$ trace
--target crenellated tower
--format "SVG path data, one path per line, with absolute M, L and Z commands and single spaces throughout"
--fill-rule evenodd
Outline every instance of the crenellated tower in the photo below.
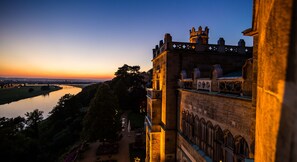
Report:
M 204 30 L 203 30 L 201 26 L 199 26 L 197 32 L 193 26 L 192 29 L 190 31 L 190 43 L 191 43 L 205 44 L 203 45 L 208 44 L 208 40 L 209 38 L 208 36 L 209 32 L 209 28 L 206 26 Z
M 222 154 L 218 152 L 213 144 L 214 135 L 206 141 L 206 127 L 207 122 L 201 120 L 205 127 L 199 126 L 202 130 L 198 130 L 198 126 L 194 126 L 193 122 L 194 116 L 187 118 L 188 123 L 185 127 L 181 123 L 184 119 L 182 111 L 187 110 L 193 111 L 198 115 L 204 119 L 210 119 L 207 121 L 215 121 L 214 114 L 220 114 L 220 112 L 215 111 L 218 106 L 214 105 L 219 102 L 207 99 L 212 95 L 215 99 L 217 96 L 213 94 L 206 94 L 205 90 L 201 93 L 202 99 L 198 97 L 198 79 L 205 81 L 205 78 L 210 78 L 210 70 L 213 69 L 211 75 L 212 80 L 208 79 L 211 88 L 218 94 L 220 90 L 218 86 L 220 80 L 217 78 L 223 77 L 223 73 L 222 69 L 224 69 L 224 73 L 230 73 L 241 69 L 246 59 L 251 57 L 252 47 L 245 47 L 245 43 L 242 39 L 237 46 L 225 45 L 225 40 L 221 37 L 217 44 L 208 44 L 208 38 L 209 30 L 206 26 L 203 31 L 201 26 L 196 31 L 194 27 L 190 32 L 190 42 L 175 42 L 169 33 L 166 33 L 163 40 L 158 43 L 153 50 L 153 57 L 152 62 L 153 66 L 152 79 L 152 87 L 147 89 L 147 114 L 145 119 L 146 131 L 146 162 L 164 162 L 187 161 L 207 161 L 204 159 L 209 159 L 213 158 L 214 161 L 218 162 Z M 220 127 L 229 129 L 231 121 Z M 217 149 L 223 148 L 221 142 Z M 189 102 L 184 102 L 186 98 L 189 98 Z M 208 131 L 213 134 L 215 129 Z M 196 102 L 199 98 L 202 102 Z M 228 105 L 226 111 L 230 111 Z M 233 154 L 233 150 L 227 150 Z M 251 140 L 247 136 L 245 139 Z M 211 103 L 206 107 L 207 103 Z M 213 156 L 220 156 L 218 158 Z

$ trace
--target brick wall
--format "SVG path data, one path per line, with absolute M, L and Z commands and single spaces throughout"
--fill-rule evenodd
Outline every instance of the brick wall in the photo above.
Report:
M 249 146 L 249 150 L 253 150 L 252 146 L 254 145 L 255 127 L 255 110 L 252 106 L 251 99 L 234 98 L 232 97 L 215 94 L 211 94 L 204 92 L 200 92 L 188 90 L 180 90 L 180 114 L 179 125 L 181 129 L 182 123 L 182 112 L 186 111 L 191 114 L 200 118 L 204 118 L 206 122 L 210 121 L 213 126 L 218 125 L 220 126 L 222 130 L 228 130 L 232 133 L 233 137 L 240 135 L 245 138 Z M 250 156 L 253 157 L 252 153 Z

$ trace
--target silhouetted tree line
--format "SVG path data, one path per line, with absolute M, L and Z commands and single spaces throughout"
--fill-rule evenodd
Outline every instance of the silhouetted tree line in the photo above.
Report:
M 128 110 L 130 109 L 135 111 L 139 111 L 140 106 L 146 105 L 146 83 L 147 83 L 144 79 L 145 72 L 144 74 L 139 71 L 141 67 L 137 66 L 130 66 L 126 64 L 119 68 L 118 69 L 116 73 L 115 71 L 115 78 L 113 78 L 110 84 L 115 94 L 119 99 L 119 106 L 124 110 Z
M 42 112 L 38 110 L 34 110 L 33 112 L 29 112 L 24 115 L 27 117 L 6 118 L 4 117 L 0 118 L 0 161 L 4 161 L 15 162 L 20 161 L 41 162 L 39 161 L 48 162 L 59 161 L 59 158 L 66 152 L 76 143 L 80 141 L 81 134 L 83 126 L 83 119 L 86 113 L 83 107 L 88 107 L 90 102 L 94 96 L 95 92 L 99 85 L 100 84 L 94 84 L 82 89 L 82 91 L 75 96 L 68 94 L 62 97 L 50 113 L 50 115 L 47 119 L 43 120 Z
M 140 73 L 140 66 L 131 66 L 124 64 L 123 66 L 118 68 L 118 69 L 115 73 L 115 78 L 100 85 L 93 100 L 90 105 L 90 107 L 84 119 L 84 129 L 82 137 L 86 140 L 91 141 L 97 140 L 104 141 L 114 141 L 120 139 L 119 135 L 121 130 L 121 122 L 120 118 L 121 112 L 127 110 L 131 110 L 139 113 L 141 108 L 146 107 L 146 82 L 144 78 L 146 73 Z
M 81 92 L 74 96 L 69 94 L 62 97 L 50 113 L 50 115 L 47 119 L 43 120 L 42 112 L 38 110 L 26 113 L 24 118 L 20 117 L 14 118 L 0 118 L 0 161 L 38 161 L 49 162 L 62 160 L 64 155 L 74 146 L 84 141 L 93 141 L 97 140 L 106 141 L 114 141 L 118 140 L 121 129 L 121 124 L 120 115 L 123 110 L 131 110 L 138 112 L 141 107 L 145 107 L 146 103 L 146 93 L 145 89 L 147 84 L 144 78 L 145 73 L 139 73 L 140 66 L 129 66 L 125 64 L 116 71 L 115 78 L 110 81 L 91 85 L 83 88 Z

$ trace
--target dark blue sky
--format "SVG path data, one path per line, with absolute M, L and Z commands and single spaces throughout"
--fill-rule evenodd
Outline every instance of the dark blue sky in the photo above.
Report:
M 54 76 L 61 77 L 65 76 L 79 77 L 96 77 L 111 76 L 116 69 L 125 63 L 133 65 L 140 65 L 144 70 L 148 70 L 151 66 L 150 60 L 152 59 L 152 49 L 163 37 L 165 33 L 170 33 L 175 41 L 180 41 L 187 42 L 189 38 L 189 30 L 193 26 L 197 28 L 199 25 L 210 27 L 210 43 L 216 43 L 219 37 L 224 37 L 226 44 L 237 44 L 239 39 L 245 39 L 247 45 L 252 46 L 252 39 L 248 37 L 244 37 L 241 32 L 251 26 L 252 16 L 252 0 L 159 0 L 97 0 L 90 1 L 86 0 L 82 1 L 66 0 L 54 0 L 18 1 L 10 0 L 8 1 L 0 1 L 0 60 L 13 61 L 17 63 L 27 62 L 23 65 L 5 64 L 0 65 L 0 76 L 42 76 Z M 8 71 L 16 71 L 19 67 L 27 72 L 21 73 L 13 72 L 9 73 Z M 35 68 L 40 69 L 38 73 L 30 73 L 30 68 Z M 41 60 L 47 60 L 46 64 Z M 85 76 L 79 74 L 85 73 Z

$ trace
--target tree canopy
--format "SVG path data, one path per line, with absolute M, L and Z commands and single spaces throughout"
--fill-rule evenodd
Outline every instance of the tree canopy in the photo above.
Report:
M 130 66 L 126 64 L 125 64 L 121 67 L 119 67 L 115 74 L 116 77 L 111 81 L 111 86 L 119 100 L 119 104 L 120 108 L 124 110 L 129 109 L 136 110 L 134 111 L 139 111 L 139 109 L 142 103 L 146 101 L 146 83 L 144 79 L 143 73 L 140 72 L 140 66 Z
M 120 130 L 120 119 L 119 108 L 118 104 L 117 99 L 109 85 L 104 83 L 99 86 L 99 87 L 87 113 L 84 119 L 84 138 L 91 141 L 98 140 L 98 139 L 102 141 L 107 140 L 114 140 L 118 138 L 118 134 Z

